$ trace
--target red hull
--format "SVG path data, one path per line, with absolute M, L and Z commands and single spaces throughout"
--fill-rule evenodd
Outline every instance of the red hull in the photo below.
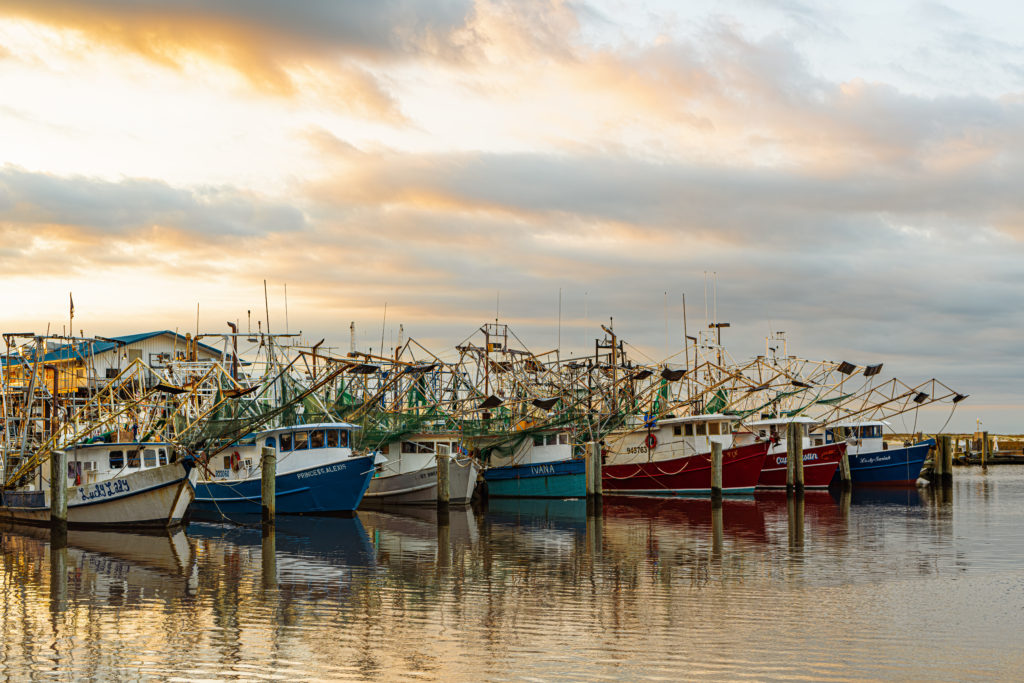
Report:
M 710 493 L 711 483 L 711 453 L 655 462 L 612 465 L 602 467 L 602 485 L 605 494 L 627 493 L 642 494 Z M 753 491 L 757 484 L 767 455 L 768 442 L 725 450 L 723 454 L 722 481 L 723 492 L 741 493 Z
M 846 443 L 841 443 L 805 449 L 803 453 L 804 469 L 804 488 L 827 488 L 838 468 L 842 456 L 846 447 Z M 771 488 L 786 488 L 787 463 L 788 459 L 786 452 L 782 451 L 775 453 L 768 454 L 758 482 L 758 487 Z

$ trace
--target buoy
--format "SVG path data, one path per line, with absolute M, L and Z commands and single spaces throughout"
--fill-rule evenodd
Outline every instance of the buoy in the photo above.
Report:
M 657 445 L 657 438 L 654 433 L 649 433 L 646 438 L 645 443 L 648 449 L 651 450 L 655 449 Z

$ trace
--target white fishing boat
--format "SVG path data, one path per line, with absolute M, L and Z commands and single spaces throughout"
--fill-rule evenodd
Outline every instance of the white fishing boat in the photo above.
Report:
M 387 460 L 378 465 L 363 500 L 363 507 L 374 507 L 390 505 L 424 505 L 437 503 L 437 455 L 449 458 L 449 503 L 458 505 L 470 503 L 475 489 L 479 471 L 475 462 L 467 455 L 460 453 L 458 435 L 419 434 L 386 445 L 380 450 Z
M 172 446 L 167 443 L 145 442 L 129 442 L 111 443 L 100 442 L 73 446 L 67 450 L 67 522 L 69 527 L 170 527 L 180 524 L 195 495 L 195 484 L 198 474 L 189 459 L 175 461 Z M 0 507 L 0 518 L 35 524 L 49 524 L 51 515 L 49 469 L 44 465 L 33 482 L 19 489 L 3 491 Z

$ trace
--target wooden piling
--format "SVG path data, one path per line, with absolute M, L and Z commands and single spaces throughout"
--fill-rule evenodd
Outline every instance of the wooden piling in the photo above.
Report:
M 721 443 L 717 442 L 712 442 L 711 473 L 711 497 L 712 501 L 720 501 L 722 497 L 722 480 L 723 458 L 723 447 Z
M 53 527 L 59 529 L 66 529 L 67 523 L 67 480 L 68 472 L 66 451 L 61 450 L 54 450 L 50 456 L 50 520 Z
M 587 442 L 584 447 L 585 469 L 585 487 L 587 498 L 599 497 L 603 495 L 602 474 L 601 449 L 599 442 Z
M 940 435 L 936 435 L 935 440 L 935 445 L 931 450 L 931 456 L 933 464 L 931 480 L 933 484 L 941 484 L 943 479 L 943 469 L 945 461 L 944 449 L 945 445 L 943 439 Z
M 451 459 L 447 454 L 436 453 L 435 458 L 437 473 L 437 504 L 438 508 L 447 508 L 450 501 L 450 465 Z
M 953 477 L 953 455 L 954 449 L 951 436 L 943 434 L 942 439 L 944 440 L 943 463 L 943 484 L 951 484 Z
M 787 492 L 803 493 L 804 489 L 802 426 L 797 423 L 787 423 Z
M 985 430 L 982 434 L 981 455 L 981 464 L 983 469 L 987 469 L 987 461 L 989 454 L 989 433 Z
M 846 489 L 852 487 L 852 476 L 849 461 L 848 447 L 842 449 L 842 454 L 840 459 L 839 468 L 840 481 L 843 488 Z
M 274 524 L 276 515 L 276 450 L 271 447 L 263 447 L 261 453 L 261 499 L 262 521 L 266 524 Z
M 793 424 L 787 424 L 786 431 L 787 461 L 786 459 L 786 485 L 787 493 L 792 493 L 795 488 L 796 475 L 795 472 L 794 442 L 793 433 Z

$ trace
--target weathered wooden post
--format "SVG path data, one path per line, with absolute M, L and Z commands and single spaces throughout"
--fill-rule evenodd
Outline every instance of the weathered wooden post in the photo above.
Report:
M 804 475 L 803 446 L 803 426 L 798 423 L 793 423 L 794 445 L 795 461 L 795 478 L 796 482 L 795 487 L 797 493 L 802 494 L 804 491 L 804 484 L 805 480 Z
M 852 477 L 849 460 L 849 444 L 846 447 L 842 449 L 842 454 L 840 459 L 839 468 L 840 481 L 843 488 L 846 489 L 852 487 Z
M 803 493 L 804 485 L 802 427 L 799 423 L 787 423 L 787 492 Z
M 711 473 L 711 497 L 712 501 L 721 501 L 722 497 L 723 477 L 722 479 L 723 457 L 723 447 L 721 443 L 717 442 L 712 442 Z
M 987 461 L 989 454 L 989 433 L 985 430 L 982 434 L 981 455 L 981 463 L 983 469 L 987 469 Z
M 945 462 L 944 447 L 944 441 L 940 435 L 936 435 L 935 440 L 935 445 L 931 450 L 931 455 L 933 464 L 932 473 L 932 483 L 941 485 L 943 478 L 943 467 Z
M 791 494 L 795 489 L 796 476 L 795 469 L 794 445 L 795 441 L 793 437 L 793 426 L 791 423 L 786 425 L 786 447 L 787 451 L 786 468 L 786 486 L 787 494 Z
M 448 508 L 450 500 L 450 458 L 447 454 L 435 453 L 435 459 L 437 474 L 437 504 L 438 508 Z
M 953 479 L 953 453 L 954 449 L 951 435 L 943 435 L 942 437 L 944 444 L 943 449 L 943 484 L 951 484 Z
M 266 524 L 274 524 L 276 515 L 276 450 L 271 447 L 263 447 L 261 453 L 261 499 L 262 521 Z
M 50 519 L 52 527 L 59 530 L 66 530 L 67 524 L 67 481 L 68 471 L 66 450 L 54 450 L 50 456 Z
M 595 497 L 598 502 L 602 501 L 603 493 L 603 467 L 602 448 L 600 442 L 591 442 L 593 486 L 593 492 Z

